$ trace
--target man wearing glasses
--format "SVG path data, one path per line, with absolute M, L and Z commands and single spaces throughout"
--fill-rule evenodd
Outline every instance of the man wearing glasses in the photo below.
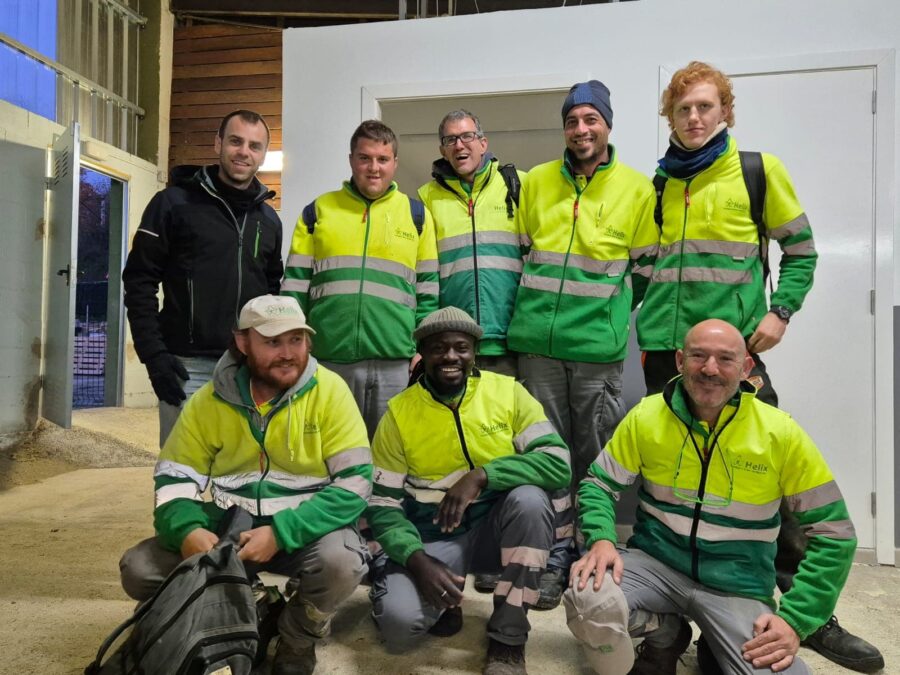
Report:
M 719 666 L 728 673 L 754 673 L 761 669 L 790 673 L 810 672 L 796 655 L 801 641 L 829 619 L 847 577 L 857 542 L 844 500 L 826 463 L 810 438 L 789 415 L 756 399 L 755 388 L 744 380 L 753 364 L 739 330 L 716 318 L 700 323 L 690 330 L 675 357 L 679 374 L 661 393 L 647 397 L 629 412 L 582 482 L 578 494 L 587 554 L 573 565 L 565 602 L 570 630 L 584 643 L 586 656 L 597 673 L 675 674 L 678 659 L 693 637 L 687 618 L 700 627 Z M 779 507 L 783 497 L 809 540 L 792 587 L 774 603 L 776 543 L 780 524 Z M 643 479 L 633 536 L 625 549 L 616 549 L 614 499 L 640 475 Z M 644 637 L 636 659 L 630 637 Z

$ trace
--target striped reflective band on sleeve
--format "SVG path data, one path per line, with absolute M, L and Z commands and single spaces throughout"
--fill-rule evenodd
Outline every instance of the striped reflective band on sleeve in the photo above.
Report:
M 536 422 L 530 425 L 523 430 L 512 440 L 517 453 L 522 454 L 533 441 L 544 436 L 556 434 L 556 430 L 549 421 L 545 420 L 544 421 Z
M 790 236 L 795 235 L 810 227 L 806 213 L 802 213 L 791 221 L 771 230 L 769 234 L 772 239 L 781 240 Z
M 368 447 L 362 446 L 344 450 L 331 456 L 325 460 L 329 473 L 333 475 L 353 466 L 363 465 L 371 463 L 371 452 Z
M 406 480 L 406 474 L 391 471 L 375 465 L 373 474 L 375 483 L 388 488 L 401 489 L 404 487 Z
M 175 483 L 162 486 L 155 491 L 155 509 L 164 504 L 177 499 L 188 499 L 196 501 L 202 501 L 202 493 L 198 488 L 197 484 L 193 482 L 187 482 L 183 483 Z

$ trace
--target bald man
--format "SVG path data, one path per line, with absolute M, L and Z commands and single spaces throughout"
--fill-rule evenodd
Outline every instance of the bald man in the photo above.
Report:
M 788 414 L 755 399 L 755 388 L 744 381 L 754 363 L 738 330 L 722 320 L 706 320 L 692 327 L 675 356 L 679 376 L 668 383 L 662 393 L 646 397 L 628 413 L 579 486 L 578 498 L 587 554 L 572 566 L 570 587 L 564 597 L 570 630 L 584 643 L 586 657 L 597 673 L 675 674 L 678 658 L 691 642 L 688 618 L 701 628 L 720 667 L 727 673 L 754 673 L 761 669 L 791 673 L 810 672 L 797 655 L 800 641 L 828 620 L 847 577 L 857 542 L 844 500 L 825 461 L 810 438 Z M 775 603 L 775 556 L 782 496 L 804 529 L 809 540 L 792 588 Z M 638 478 L 642 476 L 636 526 L 626 548 L 616 547 L 614 503 L 618 494 Z M 636 659 L 630 638 L 644 637 Z

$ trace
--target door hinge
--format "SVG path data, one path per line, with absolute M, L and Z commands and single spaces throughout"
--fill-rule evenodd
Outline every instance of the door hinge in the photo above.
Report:
M 877 110 L 877 90 L 873 90 L 872 95 L 872 115 L 876 114 Z
M 876 494 L 874 491 L 870 493 L 871 505 L 871 514 L 874 518 L 877 514 L 877 507 Z
M 875 315 L 876 299 L 876 292 L 873 288 L 870 292 L 870 312 L 873 316 Z

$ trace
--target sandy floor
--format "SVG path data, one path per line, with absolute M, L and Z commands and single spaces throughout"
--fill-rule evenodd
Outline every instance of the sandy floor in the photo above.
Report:
M 0 548 L 0 567 L 5 571 L 0 600 L 0 675 L 80 674 L 107 633 L 134 608 L 119 587 L 116 562 L 124 549 L 151 533 L 152 489 L 151 472 L 156 440 L 156 411 L 112 410 L 78 413 L 73 432 L 47 426 L 28 444 L 0 454 L 0 525 L 5 545 Z M 464 631 L 450 639 L 431 638 L 414 652 L 397 658 L 384 653 L 368 615 L 369 605 L 363 588 L 353 595 L 336 620 L 332 637 L 320 648 L 318 674 L 428 674 L 479 673 L 485 647 L 484 626 L 491 609 L 490 597 L 466 591 Z M 837 611 L 844 626 L 864 635 L 883 650 L 888 665 L 884 673 L 900 673 L 900 569 L 856 565 Z M 533 629 L 527 652 L 530 673 L 573 673 L 584 675 L 578 647 L 566 628 L 564 611 L 560 608 L 551 612 L 532 612 Z M 849 673 L 805 649 L 801 654 L 815 673 Z M 678 673 L 699 673 L 691 646 Z M 114 437 L 97 432 L 112 429 Z

